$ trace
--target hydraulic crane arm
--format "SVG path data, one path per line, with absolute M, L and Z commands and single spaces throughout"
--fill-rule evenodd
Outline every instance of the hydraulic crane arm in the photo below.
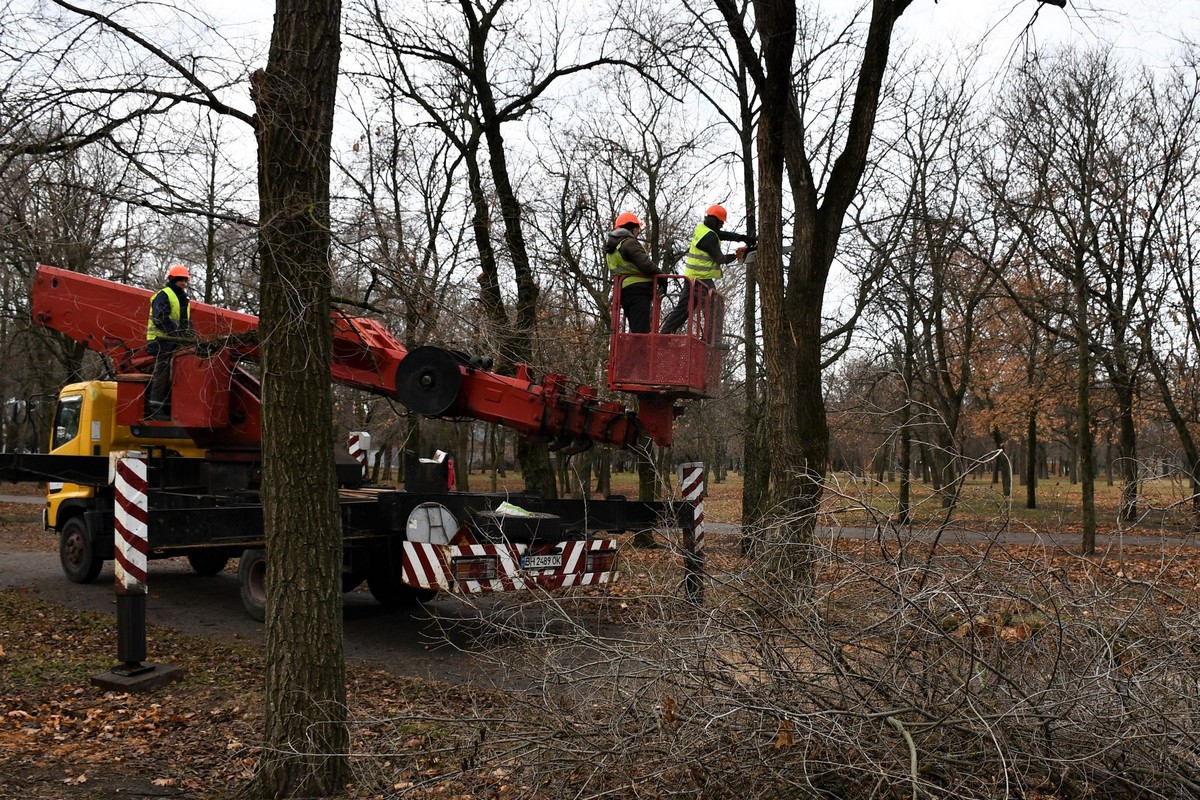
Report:
M 334 311 L 331 378 L 339 383 L 394 398 L 413 411 L 432 417 L 466 417 L 503 425 L 524 434 L 579 449 L 594 441 L 628 447 L 641 433 L 636 416 L 620 404 L 598 400 L 594 389 L 587 386 L 570 388 L 564 376 L 552 373 L 535 382 L 527 365 L 520 365 L 514 377 L 489 372 L 483 360 L 433 346 L 408 350 L 378 321 Z M 57 331 L 109 357 L 118 373 L 145 373 L 154 358 L 145 353 L 150 291 L 53 267 L 40 266 L 32 288 L 32 314 L 36 323 Z M 257 317 L 193 301 L 189 307 L 192 325 L 202 343 L 203 358 L 257 359 Z M 655 431 L 655 440 L 664 445 L 670 442 L 670 431 Z M 180 363 L 177 359 L 175 386 L 179 386 Z

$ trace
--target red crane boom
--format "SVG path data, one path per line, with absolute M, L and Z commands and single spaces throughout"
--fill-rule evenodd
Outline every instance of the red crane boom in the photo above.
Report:
M 565 376 L 551 372 L 536 382 L 528 365 L 519 365 L 513 377 L 490 372 L 484 360 L 442 348 L 422 347 L 409 351 L 376 320 L 333 311 L 332 380 L 395 399 L 413 411 L 430 417 L 467 417 L 501 425 L 578 450 L 594 442 L 628 446 L 644 433 L 635 414 L 620 404 L 599 400 L 591 386 L 570 387 Z M 260 440 L 259 386 L 256 376 L 241 363 L 258 358 L 258 317 L 192 301 L 189 314 L 199 341 L 176 352 L 173 370 L 172 418 L 200 443 L 212 447 L 257 447 Z M 118 421 L 122 424 L 145 424 L 143 394 L 154 357 L 144 352 L 151 291 L 48 266 L 40 266 L 32 290 L 32 314 L 36 323 L 60 332 L 109 358 L 118 376 Z M 647 432 L 661 445 L 671 443 L 670 424 Z

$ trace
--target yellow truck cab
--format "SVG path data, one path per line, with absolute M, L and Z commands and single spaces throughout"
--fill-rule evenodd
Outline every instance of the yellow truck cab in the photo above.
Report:
M 89 381 L 67 385 L 60 391 L 52 430 L 49 453 L 58 455 L 105 456 L 114 451 L 160 448 L 173 455 L 198 458 L 204 456 L 204 451 L 196 446 L 183 429 L 164 426 L 122 425 L 116 424 L 117 386 L 116 381 Z M 54 481 L 47 483 L 47 500 L 44 516 L 45 527 L 61 531 L 71 516 L 81 515 L 92 506 L 96 493 L 93 487 Z

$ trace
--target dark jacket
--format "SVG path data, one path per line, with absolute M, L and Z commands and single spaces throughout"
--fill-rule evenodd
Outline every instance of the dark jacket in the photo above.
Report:
M 185 336 L 193 330 L 190 320 L 189 301 L 185 290 L 174 282 L 169 282 L 152 297 L 150 309 L 150 321 L 159 337 L 163 336 L 170 337 Z M 156 338 L 149 333 L 147 339 L 154 339 L 147 344 L 147 352 L 154 355 L 171 353 L 179 346 L 178 342 L 168 338 Z M 172 318 L 171 302 L 168 293 L 173 294 L 178 300 L 180 312 L 178 321 Z
M 713 230 L 699 241 L 696 246 L 707 254 L 718 264 L 728 264 L 736 261 L 736 254 L 724 254 L 720 245 L 720 241 L 732 241 L 742 243 L 751 243 L 751 237 L 736 233 L 716 229 L 721 224 L 715 217 L 705 216 L 704 224 Z
M 643 275 L 650 276 L 661 274 L 661 270 L 655 266 L 646 252 L 641 242 L 627 228 L 617 228 L 609 233 L 604 246 L 605 255 L 609 255 L 619 251 L 622 256 L 639 270 Z

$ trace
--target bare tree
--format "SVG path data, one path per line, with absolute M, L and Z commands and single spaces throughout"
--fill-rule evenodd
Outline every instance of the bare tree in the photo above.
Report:
M 1050 270 L 1063 293 L 1022 300 L 1022 307 L 1052 333 L 1075 344 L 1078 352 L 1080 469 L 1084 500 L 1084 552 L 1094 549 L 1094 412 L 1091 408 L 1095 367 L 1102 369 L 1115 401 L 1120 467 L 1124 485 L 1120 516 L 1124 521 L 1136 518 L 1139 483 L 1135 411 L 1146 352 L 1139 332 L 1143 320 L 1156 316 L 1165 288 L 1158 265 L 1162 219 L 1178 189 L 1181 123 L 1167 120 L 1147 98 L 1154 90 L 1148 75 L 1135 83 L 1126 78 L 1110 51 L 1062 52 L 1044 60 L 1030 61 L 999 114 L 1005 122 L 1007 162 L 988 177 L 998 204 L 1024 236 L 1037 262 L 1025 262 L 1029 268 Z M 1070 321 L 1066 327 L 1057 327 L 1041 309 L 1051 309 Z M 1183 116 L 1189 130 L 1195 124 Z
M 169 184 L 155 166 L 176 155 L 158 123 L 180 121 L 180 112 L 202 109 L 254 126 L 258 144 L 263 373 L 263 492 L 268 561 L 266 745 L 254 787 L 260 797 L 329 795 L 342 790 L 348 746 L 341 630 L 341 529 L 330 435 L 331 405 L 328 367 L 330 346 L 329 161 L 340 45 L 340 2 L 279 0 L 267 69 L 254 73 L 251 90 L 257 113 L 253 116 L 221 100 L 224 92 L 243 82 L 245 71 L 193 47 L 213 39 L 211 28 L 187 8 L 152 35 L 137 29 L 139 5 L 96 10 L 57 0 L 21 22 L 22 47 L 12 71 L 15 89 L 7 98 L 29 131 L 41 120 L 57 120 L 34 135 L 5 142 L 0 170 L 26 158 L 70 154 L 92 146 L 121 154 L 144 176 Z M 205 214 L 205 199 L 171 183 L 167 206 L 184 196 Z
M 761 293 L 767 386 L 767 428 L 772 445 L 772 541 L 768 558 L 775 572 L 808 580 L 810 548 L 828 455 L 829 439 L 822 388 L 822 310 L 825 288 L 846 214 L 865 169 L 895 24 L 912 0 L 874 0 L 853 73 L 855 85 L 835 94 L 832 110 L 848 107 L 849 117 L 824 140 L 814 140 L 805 117 L 817 100 L 813 83 L 821 66 L 816 43 L 801 38 L 795 0 L 760 0 L 754 3 L 758 47 L 733 0 L 716 0 L 741 58 L 757 90 L 761 105 L 758 133 L 759 246 L 757 283 Z M 784 166 L 795 214 L 790 236 L 794 248 L 785 265 L 784 249 Z M 794 65 L 798 43 L 814 48 Z M 822 176 L 819 166 L 829 153 L 830 170 Z M 837 36 L 828 48 L 846 44 Z
M 337 247 L 344 267 L 338 270 L 344 296 L 357 296 L 363 304 L 392 316 L 398 337 L 409 350 L 430 342 L 436 334 L 442 341 L 457 338 L 463 347 L 471 335 L 468 316 L 450 302 L 451 293 L 464 293 L 462 282 L 466 226 L 458 200 L 462 157 L 445 138 L 431 131 L 405 127 L 401 119 L 406 109 L 393 77 L 374 74 L 353 77 L 351 110 L 359 133 L 348 153 L 336 160 L 346 195 L 341 201 L 348 217 L 338 225 Z M 365 427 L 377 435 L 372 444 L 381 455 L 395 447 L 423 452 L 421 416 L 407 413 L 398 421 L 393 403 L 385 398 L 374 398 L 354 405 L 367 411 L 355 429 Z M 390 67 L 377 62 L 370 72 Z
M 1167 284 L 1165 303 L 1152 303 L 1157 297 L 1148 292 L 1142 296 L 1140 336 L 1163 410 L 1178 437 L 1192 491 L 1193 525 L 1200 525 L 1200 447 L 1194 432 L 1197 409 L 1193 377 L 1200 348 L 1200 292 L 1195 275 L 1200 237 L 1194 218 L 1200 184 L 1200 70 L 1195 47 L 1185 52 L 1171 74 L 1161 85 L 1147 80 L 1149 106 L 1156 118 L 1152 151 L 1159 155 L 1165 193 L 1153 238 L 1155 243 L 1143 252 L 1161 259 L 1162 275 Z
M 629 63 L 602 53 L 575 61 L 565 55 L 587 41 L 586 33 L 567 38 L 563 10 L 533 3 L 462 0 L 451 14 L 444 5 L 418 16 L 409 9 L 398 18 L 377 2 L 369 0 L 353 7 L 351 35 L 373 49 L 391 51 L 401 79 L 401 91 L 456 147 L 465 160 L 474 212 L 473 226 L 481 263 L 481 297 L 485 313 L 497 331 L 503 365 L 531 362 L 538 307 L 539 285 L 527 243 L 521 202 L 513 175 L 504 130 L 533 112 L 553 86 L 567 78 L 601 66 Z M 552 496 L 556 489 L 545 445 L 522 439 L 518 446 L 526 486 Z M 503 296 L 499 254 L 501 250 L 512 266 L 517 297 L 511 317 Z M 500 249 L 490 231 L 491 200 L 484 184 L 482 165 L 486 165 L 505 233 Z
M 51 157 L 22 156 L 9 160 L 0 177 L 0 185 L 5 186 L 0 201 L 0 250 L 9 269 L 20 278 L 23 295 L 38 264 L 50 264 L 78 272 L 124 278 L 120 247 L 115 245 L 132 232 L 113 197 L 130 178 L 128 166 L 104 152 L 74 151 Z M 45 370 L 39 391 L 53 391 L 62 383 L 83 380 L 87 347 L 63 335 L 35 327 L 27 340 L 40 340 L 51 353 L 57 368 Z
M 330 429 L 332 398 L 328 371 L 331 348 L 330 185 L 331 144 L 340 52 L 340 0 L 279 0 L 267 66 L 250 76 L 259 154 L 259 253 L 262 271 L 260 332 L 263 355 L 263 508 L 268 559 L 266 637 L 267 654 L 265 744 L 255 780 L 255 793 L 262 797 L 327 796 L 342 791 L 350 742 L 345 719 L 345 671 L 342 640 L 342 533 Z
M 933 481 L 945 508 L 953 508 L 964 473 L 962 444 L 966 400 L 971 389 L 980 319 L 987 311 L 986 298 L 996 278 L 973 254 L 971 243 L 974 199 L 970 185 L 971 153 L 968 144 L 977 132 L 971 85 L 964 74 L 918 86 L 918 75 L 906 76 L 910 83 L 894 126 L 897 140 L 889 145 L 889 163 L 872 182 L 863 210 L 855 212 L 858 232 L 869 241 L 871 257 L 880 261 L 881 289 L 877 303 L 893 324 L 898 375 L 907 395 L 900 411 L 900 453 L 901 461 L 900 518 L 906 522 L 910 503 L 911 436 L 921 429 L 934 459 Z M 890 138 L 886 127 L 880 137 Z

